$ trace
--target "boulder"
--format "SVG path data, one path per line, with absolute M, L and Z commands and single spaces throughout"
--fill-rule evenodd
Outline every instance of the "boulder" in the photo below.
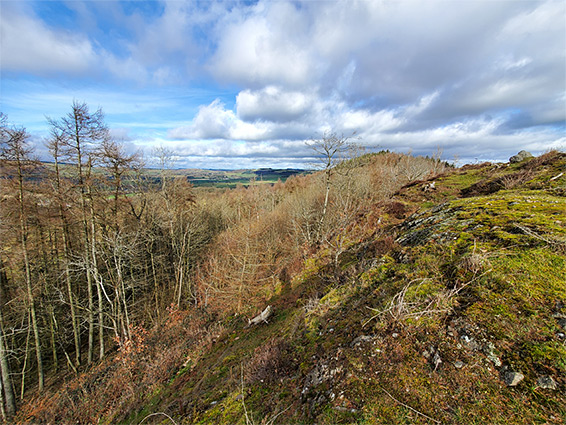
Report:
M 516 163 L 524 161 L 524 160 L 533 158 L 533 155 L 529 152 L 522 150 L 517 154 L 511 157 L 510 156 L 509 162 L 512 163 Z

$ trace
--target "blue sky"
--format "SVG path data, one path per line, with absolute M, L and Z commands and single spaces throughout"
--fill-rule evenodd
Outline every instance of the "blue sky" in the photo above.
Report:
M 66 1 L 0 1 L 1 53 L 0 109 L 14 124 L 27 127 L 40 157 L 45 155 L 43 142 L 49 131 L 45 117 L 59 118 L 68 112 L 73 100 L 86 101 L 92 109 L 102 107 L 113 136 L 123 141 L 129 151 L 143 150 L 147 164 L 153 164 L 152 149 L 161 145 L 174 152 L 179 167 L 227 168 L 304 167 L 312 153 L 304 143 L 329 131 L 347 135 L 355 132 L 361 144 L 372 150 L 386 149 L 430 155 L 441 149 L 445 159 L 459 158 L 464 162 L 507 159 L 522 148 L 537 154 L 553 148 L 566 149 L 566 3 L 562 1 L 477 0 L 323 1 Z

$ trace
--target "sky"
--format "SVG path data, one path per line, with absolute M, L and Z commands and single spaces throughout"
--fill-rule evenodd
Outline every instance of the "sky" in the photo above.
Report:
M 442 158 L 459 163 L 506 160 L 524 148 L 536 155 L 551 149 L 566 150 L 566 1 L 515 0 L 442 0 L 226 1 L 222 0 L 192 1 L 50 1 L 0 0 L 0 109 L 14 125 L 26 127 L 39 157 L 48 160 L 44 143 L 50 132 L 46 117 L 59 119 L 69 112 L 73 101 L 86 102 L 92 111 L 101 108 L 113 137 L 124 144 L 128 152 L 142 151 L 148 166 L 155 164 L 155 147 L 165 147 L 173 153 L 177 167 L 227 169 L 268 167 L 303 168 L 312 161 L 313 152 L 306 143 L 330 133 L 351 137 L 369 151 L 387 150 L 424 155 L 442 154 Z

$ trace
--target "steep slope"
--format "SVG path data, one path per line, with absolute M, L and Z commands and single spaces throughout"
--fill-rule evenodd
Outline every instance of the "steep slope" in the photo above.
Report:
M 381 220 L 370 235 L 353 239 L 336 260 L 324 247 L 306 261 L 301 271 L 269 301 L 275 312 L 266 323 L 250 326 L 246 318 L 235 315 L 219 320 L 203 311 L 189 314 L 172 311 L 168 322 L 148 335 L 141 335 L 139 343 L 119 360 L 131 364 L 131 377 L 148 373 L 140 365 L 160 356 L 164 362 L 173 348 L 168 376 L 157 376 L 128 390 L 139 392 L 139 397 L 99 419 L 105 423 L 376 423 L 399 424 L 430 423 L 557 423 L 563 423 L 566 416 L 566 193 L 566 154 L 553 152 L 536 159 L 512 165 L 484 164 L 466 167 L 429 181 L 417 182 L 399 191 L 391 201 L 374 207 Z M 20 413 L 20 420 L 54 421 L 37 405 Z M 97 382 L 90 374 L 77 389 L 76 404 L 89 397 L 89 387 Z M 59 391 L 57 401 L 70 409 L 68 388 Z M 107 385 L 104 371 L 100 372 L 98 382 Z

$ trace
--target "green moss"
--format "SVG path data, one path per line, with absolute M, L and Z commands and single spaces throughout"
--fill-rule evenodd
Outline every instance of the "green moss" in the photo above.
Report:
M 230 354 L 232 355 L 228 355 L 221 361 L 224 363 L 230 363 L 239 358 L 236 354 Z
M 505 278 L 512 285 L 512 298 L 549 306 L 553 302 L 559 299 L 566 299 L 566 258 L 543 247 L 519 252 L 513 255 L 503 255 L 495 257 L 491 261 L 498 274 Z
M 566 372 L 566 347 L 558 341 L 545 341 L 541 342 L 529 341 L 521 345 L 520 349 L 525 351 L 524 355 L 529 357 L 533 364 L 547 365 L 557 369 L 562 373 Z

